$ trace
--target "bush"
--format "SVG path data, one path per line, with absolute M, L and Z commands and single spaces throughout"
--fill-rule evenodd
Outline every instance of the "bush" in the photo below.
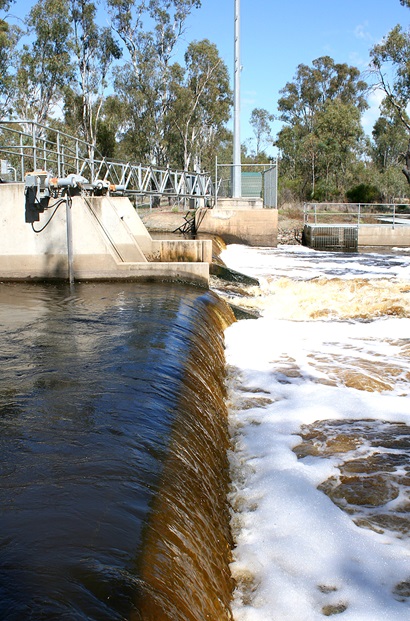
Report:
M 368 184 L 362 183 L 352 188 L 346 192 L 346 197 L 349 202 L 354 203 L 376 203 L 380 202 L 382 198 L 380 190 L 376 186 Z

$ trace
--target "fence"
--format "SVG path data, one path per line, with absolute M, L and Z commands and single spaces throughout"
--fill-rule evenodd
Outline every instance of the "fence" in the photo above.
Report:
M 345 225 L 360 227 L 358 226 L 373 225 L 388 226 L 394 228 L 396 224 L 410 224 L 410 205 L 406 204 L 397 204 L 393 203 L 385 204 L 334 203 L 304 203 L 304 225 L 338 226 Z
M 242 197 L 255 198 L 263 198 L 264 207 L 269 208 L 277 208 L 277 184 L 278 170 L 277 161 L 264 164 L 243 164 L 241 175 Z M 217 190 L 216 200 L 218 197 L 223 198 L 232 197 L 233 171 L 233 164 L 219 164 L 216 158 L 215 167 L 215 187 Z

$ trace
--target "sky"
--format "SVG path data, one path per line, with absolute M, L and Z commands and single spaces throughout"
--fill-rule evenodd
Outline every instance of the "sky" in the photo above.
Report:
M 240 0 L 241 42 L 241 142 L 253 140 L 254 136 L 249 121 L 253 108 L 264 108 L 275 115 L 280 90 L 293 78 L 299 63 L 310 65 L 314 59 L 328 54 L 337 62 L 344 62 L 357 67 L 363 72 L 368 69 L 369 51 L 374 44 L 378 42 L 398 23 L 406 27 L 410 24 L 410 9 L 401 6 L 400 0 L 317 0 Z M 175 60 L 181 60 L 189 42 L 206 38 L 217 45 L 220 55 L 229 69 L 233 89 L 234 27 L 234 0 L 202 0 L 202 8 L 194 10 L 188 19 L 184 36 Z M 370 134 L 374 123 L 378 116 L 378 108 L 381 98 L 380 93 L 372 93 L 369 98 L 370 109 L 364 114 L 363 123 L 365 131 Z M 35 1 L 16 0 L 9 12 L 24 17 Z M 272 127 L 274 137 L 282 125 L 276 120 Z M 100 9 L 100 20 L 108 24 L 106 12 Z
M 275 115 L 280 89 L 293 78 L 300 63 L 310 65 L 314 59 L 328 54 L 336 61 L 356 66 L 363 72 L 368 69 L 369 51 L 374 44 L 379 42 L 398 22 L 406 28 L 410 23 L 410 9 L 401 6 L 399 0 L 316 0 L 240 0 L 241 34 L 241 142 L 254 138 L 249 122 L 253 108 L 264 108 Z M 187 41 L 208 38 L 217 45 L 221 56 L 229 68 L 233 84 L 234 28 L 234 0 L 202 0 L 202 7 L 190 16 L 186 33 Z M 364 115 L 363 124 L 369 134 L 378 115 L 380 94 L 375 93 L 370 96 L 370 110 Z M 280 129 L 280 122 L 273 122 L 273 135 Z

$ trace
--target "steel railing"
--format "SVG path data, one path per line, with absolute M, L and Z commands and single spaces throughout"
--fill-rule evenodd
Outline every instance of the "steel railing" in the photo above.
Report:
M 337 226 L 346 225 L 359 227 L 365 225 L 376 224 L 382 226 L 388 226 L 393 228 L 398 224 L 410 224 L 410 205 L 394 203 L 378 204 L 356 203 L 304 203 L 304 225 L 308 224 L 330 226 L 334 225 Z
M 206 173 L 173 170 L 154 166 L 115 161 L 101 156 L 94 147 L 83 140 L 71 136 L 63 131 L 29 120 L 6 120 L 0 123 L 0 158 L 2 162 L 2 174 L 6 169 L 13 176 L 13 180 L 24 182 L 26 173 L 39 170 L 44 170 L 58 177 L 64 177 L 73 173 L 84 176 L 94 185 L 98 180 L 107 181 L 125 194 L 160 196 L 183 198 L 198 198 L 211 199 L 214 195 L 214 186 L 210 175 Z

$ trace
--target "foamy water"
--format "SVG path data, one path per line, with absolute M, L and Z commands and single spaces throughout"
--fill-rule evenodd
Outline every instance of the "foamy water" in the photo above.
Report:
M 221 257 L 229 267 L 260 278 L 261 286 L 244 289 L 233 285 L 228 297 L 237 304 L 260 310 L 260 319 L 239 321 L 226 330 L 232 449 L 230 456 L 233 481 L 231 496 L 232 526 L 236 543 L 232 571 L 237 583 L 233 606 L 235 621 L 314 621 L 329 616 L 351 621 L 410 620 L 409 484 L 410 422 L 410 257 L 404 253 L 347 255 L 319 252 L 299 247 L 268 249 L 229 246 Z

